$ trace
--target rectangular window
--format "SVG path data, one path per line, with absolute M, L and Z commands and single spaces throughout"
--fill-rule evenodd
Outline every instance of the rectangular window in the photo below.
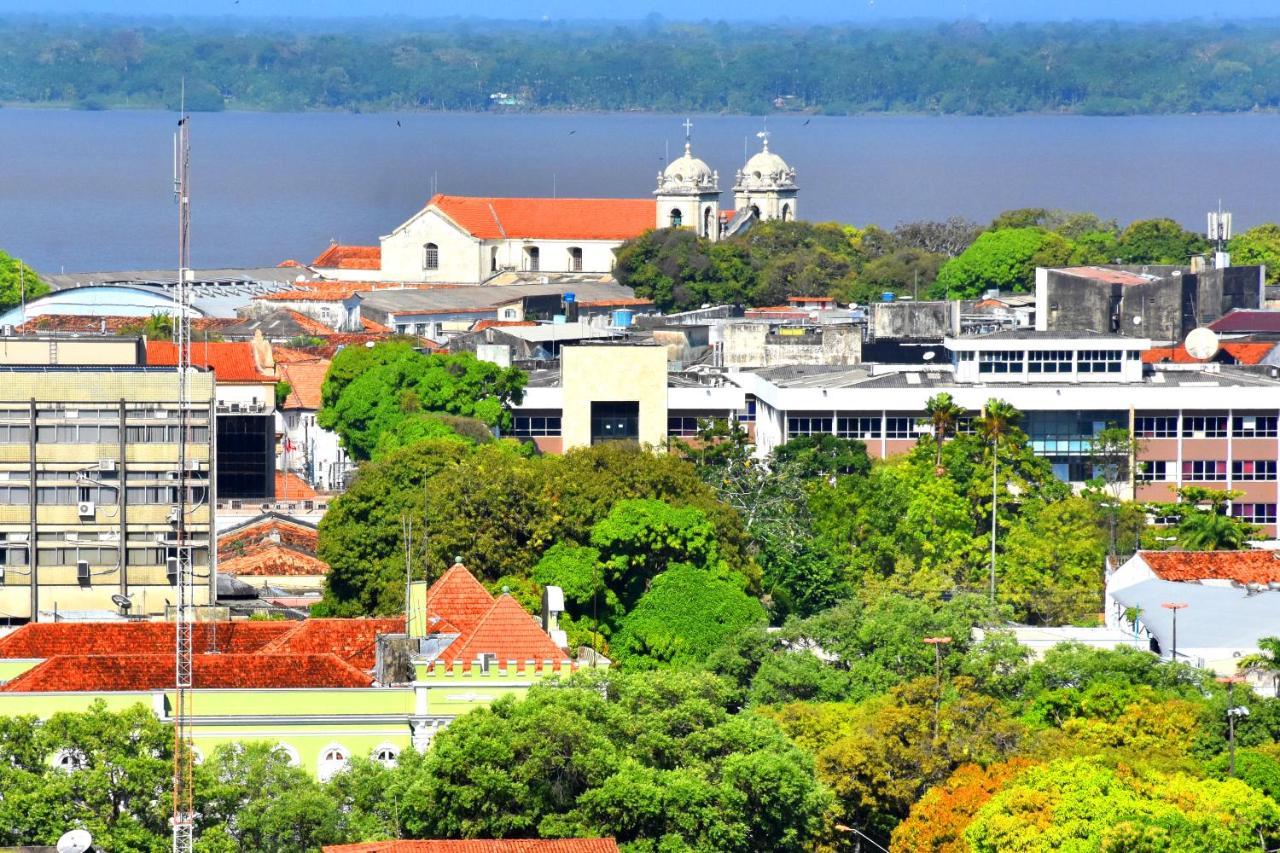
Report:
M 984 351 L 979 353 L 979 373 L 996 374 L 1023 373 L 1024 351 Z
M 1231 510 L 1232 516 L 1253 524 L 1275 524 L 1277 520 L 1277 505 L 1273 503 L 1233 503 Z
M 1187 460 L 1182 463 L 1182 477 L 1183 481 L 1202 482 L 1226 481 L 1227 465 L 1225 460 Z
M 832 432 L 832 417 L 810 416 L 799 416 L 797 417 L 788 417 L 788 438 L 818 434 L 828 434 Z
M 1122 351 L 1116 350 L 1080 350 L 1078 356 L 1078 363 L 1077 368 L 1080 373 L 1121 373 L 1122 357 Z
M 1276 460 L 1234 460 L 1232 464 L 1232 480 L 1276 481 Z
M 1232 435 L 1235 437 L 1277 437 L 1277 416 L 1233 416 Z
M 892 439 L 911 439 L 916 437 L 915 424 L 915 419 L 908 417 L 888 417 L 886 420 L 886 437 Z
M 13 505 L 24 506 L 28 504 L 30 499 L 30 486 L 0 485 L 0 505 Z
M 668 416 L 668 435 L 680 437 L 696 437 L 700 430 L 717 422 L 722 424 L 727 420 L 723 417 L 716 417 L 711 415 Z
M 1164 482 L 1170 479 L 1169 474 L 1175 463 L 1164 460 L 1143 460 L 1138 463 L 1137 480 L 1144 482 Z
M 1141 416 L 1135 418 L 1135 438 L 1171 438 L 1177 436 L 1177 416 Z
M 843 438 L 867 440 L 880 438 L 882 433 L 882 420 L 880 416 L 871 416 L 869 417 L 838 417 L 836 424 L 836 435 Z
M 533 437 L 561 436 L 561 417 L 545 415 L 516 415 L 513 419 L 512 435 L 520 438 Z
M 30 426 L 25 424 L 0 424 L 0 444 L 27 444 L 30 439 Z
M 1227 418 L 1223 416 L 1183 416 L 1182 434 L 1183 438 L 1213 438 L 1226 437 L 1227 431 Z
M 1072 369 L 1073 351 L 1028 351 L 1028 373 L 1070 373 Z
M 745 411 L 739 413 L 738 417 L 739 423 L 752 423 L 756 421 L 757 405 L 756 397 L 748 394 L 745 399 L 746 406 Z

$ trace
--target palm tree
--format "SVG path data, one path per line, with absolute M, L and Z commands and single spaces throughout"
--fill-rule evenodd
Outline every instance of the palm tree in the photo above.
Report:
M 942 445 L 949 433 L 954 435 L 960 419 L 964 414 L 964 409 L 954 403 L 952 396 L 945 392 L 940 392 L 927 401 L 925 409 L 927 420 L 932 428 L 936 447 L 935 472 L 940 476 L 942 472 Z
M 1222 512 L 1211 509 L 1192 512 L 1183 517 L 1178 526 L 1176 543 L 1179 547 L 1193 551 L 1237 550 L 1244 547 L 1248 540 L 1249 530 L 1233 518 Z
M 993 469 L 992 484 L 990 582 L 990 595 L 992 603 L 995 603 L 996 590 L 997 489 L 998 453 L 1001 443 L 1007 442 L 1009 436 L 1016 428 L 1022 414 L 1010 404 L 992 397 L 986 403 L 981 417 L 976 422 L 978 433 L 991 444 Z
M 1259 653 L 1248 655 L 1240 659 L 1237 664 L 1238 671 L 1243 675 L 1270 675 L 1273 681 L 1273 690 L 1276 696 L 1280 696 L 1280 637 L 1265 637 L 1258 640 Z

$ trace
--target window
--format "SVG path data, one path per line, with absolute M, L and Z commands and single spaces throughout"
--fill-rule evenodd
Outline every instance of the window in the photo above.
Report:
M 427 243 L 424 247 L 424 270 L 439 270 L 439 249 L 437 244 L 433 243 Z
M 1187 481 L 1200 482 L 1225 481 L 1227 468 L 1225 460 L 1189 460 L 1182 463 L 1182 480 Z
M 530 246 L 525 249 L 526 267 L 528 271 L 540 271 L 540 251 L 538 247 L 534 246 Z
M 24 506 L 28 504 L 30 499 L 30 486 L 0 485 L 0 505 L 20 506 Z
M 712 426 L 726 424 L 727 418 L 722 415 L 703 414 L 699 415 L 668 416 L 668 435 L 680 437 L 696 437 L 700 430 Z
M 495 273 L 498 269 L 498 247 L 495 246 L 490 249 L 490 271 Z
M 1078 372 L 1083 373 L 1121 373 L 1122 351 L 1116 350 L 1081 350 L 1078 354 Z
M 741 423 L 752 423 L 756 421 L 757 407 L 757 402 L 753 395 L 747 395 L 745 399 L 746 409 L 738 414 L 738 421 Z
M 74 749 L 61 749 L 55 755 L 53 761 L 55 767 L 59 770 L 65 772 L 71 772 L 85 768 L 87 765 L 87 759 L 82 751 Z
M 1233 503 L 1231 510 L 1231 515 L 1243 521 L 1258 524 L 1275 524 L 1277 520 L 1277 505 L 1273 503 Z
M 569 263 L 568 270 L 575 272 L 580 272 L 583 268 L 583 250 L 579 247 L 570 247 L 568 251 Z
M 1170 479 L 1170 470 L 1174 466 L 1167 460 L 1143 460 L 1138 463 L 1136 474 L 1137 480 L 1141 482 L 1164 482 Z
M 979 373 L 994 374 L 1023 373 L 1023 360 L 1025 353 L 1021 351 L 984 351 L 979 353 Z
M 1232 480 L 1276 481 L 1276 460 L 1234 460 L 1232 464 Z
M 1232 433 L 1233 437 L 1277 437 L 1277 416 L 1234 416 L 1233 420 Z
M 1171 438 L 1177 436 L 1177 416 L 1141 416 L 1135 418 L 1134 435 L 1138 438 Z
M 703 226 L 702 233 L 704 237 L 713 237 L 712 232 L 714 220 L 714 215 L 711 206 L 704 209 L 703 220 Z
M 886 420 L 886 437 L 892 439 L 908 439 L 916 437 L 915 426 L 915 419 L 908 417 L 888 417 Z
M 324 749 L 321 753 L 318 765 L 318 777 L 321 782 L 327 782 L 347 767 L 348 757 L 346 750 L 339 746 L 332 746 Z
M 1198 438 L 1210 438 L 1225 437 L 1227 433 L 1227 418 L 1223 416 L 1184 416 L 1182 432 L 1183 437 Z
M 593 401 L 591 405 L 591 440 L 593 444 L 612 440 L 639 440 L 639 401 L 625 401 L 613 402 Z
M 181 429 L 176 425 L 128 425 L 126 429 L 126 438 L 129 443 L 144 443 L 157 444 L 162 443 L 177 444 Z M 209 426 L 189 426 L 189 442 L 200 444 L 209 443 Z
M 1028 351 L 1028 373 L 1070 373 L 1072 369 L 1072 351 Z
M 838 437 L 857 439 L 876 439 L 881 437 L 882 420 L 878 415 L 869 417 L 841 417 L 837 419 L 836 433 Z
M 374 761 L 379 763 L 386 767 L 390 768 L 395 766 L 398 758 L 399 748 L 389 744 L 382 744 L 373 750 L 371 756 Z
M 44 443 L 75 444 L 116 444 L 119 439 L 119 426 L 101 426 L 94 424 L 63 424 L 61 425 L 41 425 L 37 427 L 37 441 Z
M 29 425 L 21 424 L 0 424 L 0 444 L 25 444 L 29 442 L 30 436 L 30 429 Z
M 299 755 L 296 749 L 290 745 L 285 743 L 280 743 L 275 746 L 273 751 L 285 757 L 290 766 L 298 767 L 301 766 Z
M 116 567 L 119 563 L 119 551 L 114 548 L 104 548 L 88 546 L 84 547 L 69 546 L 57 548 L 41 548 L 37 550 L 37 565 L 42 567 L 57 566 L 73 566 L 80 561 L 86 561 L 90 566 L 103 567 Z
M 561 417 L 554 415 L 516 415 L 513 419 L 512 435 L 523 438 L 530 437 L 561 436 Z
M 670 213 L 670 227 L 675 228 L 682 227 L 682 215 L 681 211 L 677 209 L 673 209 Z
M 792 217 L 791 213 L 791 209 L 789 204 L 784 204 L 781 211 L 781 220 L 785 222 L 790 221 Z
M 787 438 L 820 434 L 829 434 L 832 430 L 832 418 L 819 416 L 797 416 L 788 418 Z

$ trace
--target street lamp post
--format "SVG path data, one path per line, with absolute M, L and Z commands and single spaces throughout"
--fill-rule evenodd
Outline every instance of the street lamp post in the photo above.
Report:
M 1234 692 L 1235 684 L 1244 680 L 1242 676 L 1235 675 L 1216 678 L 1217 681 L 1228 685 L 1228 704 L 1227 715 L 1229 727 L 1229 774 L 1233 779 L 1235 775 L 1235 728 L 1236 718 L 1248 716 L 1248 708 L 1243 706 L 1236 706 L 1234 700 Z
M 950 644 L 953 639 L 949 636 L 924 637 L 922 642 L 933 646 L 935 653 L 935 671 L 937 691 L 935 703 L 934 718 L 934 741 L 937 741 L 939 734 L 939 726 L 940 706 L 942 690 L 941 650 L 944 645 Z
M 1172 631 L 1171 660 L 1176 663 L 1177 647 L 1177 612 L 1181 609 L 1185 609 L 1188 605 L 1184 602 L 1164 602 L 1161 606 L 1166 609 L 1172 611 Z

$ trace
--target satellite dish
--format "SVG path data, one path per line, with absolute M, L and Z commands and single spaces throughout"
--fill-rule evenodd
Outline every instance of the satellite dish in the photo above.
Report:
M 936 353 L 932 351 L 926 351 L 922 356 L 923 361 L 932 361 L 936 357 Z
M 131 607 L 131 601 L 125 595 L 117 593 L 111 596 L 111 601 L 118 607 L 122 609 L 127 609 Z
M 1207 360 L 1215 355 L 1219 348 L 1219 340 L 1217 334 L 1207 327 L 1199 327 L 1189 333 L 1184 343 L 1185 348 L 1189 355 L 1198 360 Z
M 92 838 L 89 832 L 83 829 L 74 829 L 61 836 L 56 845 L 57 853 L 85 853 L 92 850 Z

